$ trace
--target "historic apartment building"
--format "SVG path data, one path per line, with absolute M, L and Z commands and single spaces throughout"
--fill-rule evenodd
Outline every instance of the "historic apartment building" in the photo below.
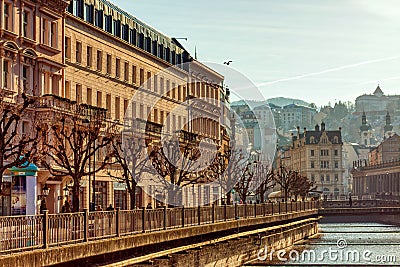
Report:
M 400 160 L 400 136 L 396 134 L 393 134 L 382 142 L 375 148 L 370 151 L 369 154 L 369 165 L 376 165 Z
M 345 193 L 343 177 L 344 172 L 342 156 L 343 157 L 342 149 L 343 145 L 341 134 L 341 129 L 337 130 L 326 130 L 325 122 L 320 125 L 316 125 L 314 130 L 308 130 L 305 128 L 301 134 L 299 127 L 296 134 L 292 135 L 292 144 L 289 150 L 284 151 L 279 161 L 278 165 L 282 165 L 294 171 L 298 171 L 305 176 L 317 186 L 317 190 L 323 191 L 323 194 L 329 197 L 337 198 Z
M 123 123 L 125 117 L 132 119 L 138 118 L 150 122 L 157 130 L 164 126 L 167 130 L 182 129 L 189 134 L 207 138 L 208 142 L 220 144 L 222 137 L 221 124 L 226 122 L 220 115 L 227 112 L 225 106 L 221 107 L 220 101 L 227 101 L 223 84 L 224 77 L 192 57 L 177 40 L 163 34 L 107 1 L 102 0 L 44 1 L 29 0 L 5 1 L 1 8 L 1 47 L 0 82 L 2 89 L 14 96 L 24 92 L 31 95 L 40 96 L 44 99 L 41 111 L 45 115 L 55 111 L 60 112 L 67 107 L 66 102 L 70 101 L 96 108 L 103 108 L 107 110 L 106 121 Z M 129 197 L 124 186 L 113 181 L 104 171 L 96 175 L 95 180 L 96 195 L 95 204 L 104 208 L 110 203 L 121 208 L 127 208 Z M 51 212 L 59 212 L 63 200 L 62 189 L 71 182 L 67 176 L 62 179 L 52 177 L 38 166 L 37 188 L 41 188 L 46 183 L 50 188 L 50 194 L 47 199 L 47 206 Z M 87 178 L 81 186 L 81 208 L 88 207 L 91 201 Z M 137 206 L 143 206 L 154 201 L 142 192 L 137 192 Z M 190 117 L 197 113 L 208 114 L 207 118 L 196 117 L 192 122 Z M 201 188 L 196 192 L 200 195 L 206 192 Z M 43 107 L 47 107 L 49 111 L 43 111 Z
M 314 117 L 317 112 L 315 108 L 310 107 L 296 104 L 293 103 L 282 107 L 280 119 L 280 126 L 285 130 L 290 130 L 294 129 L 298 125 L 302 125 L 306 127 L 311 127 L 314 122 Z

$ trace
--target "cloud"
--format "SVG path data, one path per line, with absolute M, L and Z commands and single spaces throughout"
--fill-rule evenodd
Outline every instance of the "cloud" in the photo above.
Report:
M 388 57 L 377 59 L 364 61 L 352 64 L 342 66 L 311 73 L 307 74 L 299 75 L 291 77 L 276 80 L 257 84 L 258 87 L 266 86 L 269 85 L 288 81 L 297 80 L 304 78 L 320 75 L 324 74 L 343 70 L 357 67 L 374 63 L 382 62 L 386 61 L 395 60 L 400 58 L 400 56 L 391 56 L 393 57 Z
M 362 85 L 373 84 L 377 84 L 381 82 L 395 80 L 399 80 L 400 78 L 400 76 L 392 76 L 394 77 L 389 77 L 381 79 L 372 80 L 363 82 L 356 84 L 357 85 Z

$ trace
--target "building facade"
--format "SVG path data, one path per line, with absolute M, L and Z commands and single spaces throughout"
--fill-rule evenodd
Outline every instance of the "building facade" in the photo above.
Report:
M 299 127 L 296 134 L 292 135 L 292 143 L 290 149 L 284 151 L 280 159 L 281 164 L 292 170 L 297 171 L 305 176 L 317 186 L 317 190 L 321 191 L 328 197 L 337 199 L 346 193 L 344 178 L 343 155 L 343 144 L 341 134 L 341 129 L 337 130 L 327 130 L 324 122 L 320 125 L 316 125 L 314 130 L 308 130 L 305 128 L 301 134 Z
M 58 0 L 54 1 L 11 1 L 5 0 L 0 6 L 0 73 L 0 85 L 2 95 L 6 96 L 5 101 L 15 102 L 22 93 L 31 96 L 40 96 L 45 91 L 51 91 L 58 92 L 63 86 L 64 69 L 63 58 L 63 37 L 65 25 L 64 13 L 69 1 Z M 15 172 L 11 171 L 3 177 L 2 186 L 8 190 L 2 190 L 1 205 L 1 215 L 15 215 L 34 214 L 37 210 L 36 200 L 42 186 L 40 176 L 44 174 L 42 170 Z M 32 118 L 35 112 L 31 112 L 22 118 L 20 134 L 29 134 L 32 126 Z M 27 208 L 32 202 L 34 208 Z
M 357 161 L 353 163 L 352 176 L 353 174 L 353 188 L 354 194 L 362 198 L 387 198 L 393 196 L 400 196 L 400 136 L 394 133 L 379 144 L 368 153 L 368 159 L 363 161 Z
M 302 125 L 305 127 L 310 127 L 313 125 L 314 121 L 314 117 L 317 112 L 315 108 L 311 108 L 311 107 L 294 104 L 290 104 L 283 107 L 282 106 L 281 114 L 280 125 L 284 130 L 288 130 L 295 129 L 297 126 Z
M 360 166 L 356 164 L 352 171 L 353 179 L 353 195 L 358 196 L 359 199 L 389 198 L 396 197 L 400 196 L 400 160 L 390 162 L 374 165 Z
M 369 154 L 369 165 L 377 165 L 381 164 L 400 160 L 400 136 L 396 134 L 393 134 L 393 135 L 386 139 L 382 142 L 375 148 L 370 151 Z
M 400 95 L 385 95 L 379 85 L 378 85 L 373 94 L 365 94 L 361 96 L 357 97 L 355 102 L 356 112 L 366 112 L 367 114 L 375 112 L 381 112 L 375 114 L 374 120 L 379 118 L 376 116 L 380 116 L 383 118 L 388 110 L 392 115 L 395 112 L 400 110 Z
M 163 34 L 107 1 L 101 0 L 44 1 L 28 0 L 10 1 L 6 0 L 0 9 L 2 16 L 0 22 L 1 33 L 0 83 L 3 90 L 8 92 L 11 98 L 24 92 L 41 98 L 41 103 L 40 116 L 46 116 L 52 112 L 64 112 L 68 102 L 72 101 L 78 105 L 82 104 L 90 107 L 106 109 L 106 121 L 118 122 L 121 127 L 125 118 L 140 118 L 153 124 L 158 129 L 164 127 L 169 130 L 180 129 L 207 139 L 212 143 L 220 144 L 222 139 L 221 126 L 225 121 L 219 117 L 227 110 L 221 112 L 221 101 L 225 101 L 224 77 L 193 58 L 177 40 Z M 89 207 L 90 195 L 95 195 L 95 205 L 104 208 L 110 204 L 116 207 L 127 208 L 129 197 L 124 186 L 113 181 L 105 171 L 97 174 L 92 180 L 96 193 L 89 192 L 89 177 L 86 177 L 81 185 L 81 208 Z M 68 177 L 58 178 L 50 177 L 48 172 L 39 167 L 36 187 L 41 188 L 46 184 L 51 188 L 47 203 L 50 212 L 60 212 L 64 197 L 62 189 L 72 181 Z M 139 190 L 136 203 L 138 207 L 145 206 L 154 200 Z M 210 114 L 205 118 L 199 117 L 193 120 L 190 118 L 197 110 Z M 190 99 L 197 99 L 196 104 L 190 103 Z M 203 189 L 198 189 L 199 195 L 203 194 Z

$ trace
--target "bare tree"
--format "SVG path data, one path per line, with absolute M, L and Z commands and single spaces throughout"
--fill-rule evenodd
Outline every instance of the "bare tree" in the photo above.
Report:
M 210 168 L 211 172 L 214 177 L 213 180 L 217 182 L 221 187 L 221 188 L 226 195 L 227 203 L 229 206 L 232 202 L 232 190 L 238 182 L 242 177 L 247 167 L 247 156 L 244 150 L 238 149 L 233 150 L 229 149 L 223 152 L 218 152 L 212 163 L 210 164 Z
M 161 146 L 154 146 L 149 154 L 149 158 L 153 167 L 161 178 L 157 180 L 157 184 L 163 188 L 161 189 L 168 191 L 168 202 L 179 207 L 182 203 L 182 193 L 181 188 L 190 185 L 198 183 L 205 182 L 207 178 L 203 170 L 199 171 L 201 162 L 200 164 L 198 161 L 202 155 L 198 146 L 200 140 L 189 140 L 183 137 L 183 133 L 178 135 L 175 135 L 163 141 Z
M 145 153 L 145 144 L 142 137 L 135 135 L 133 131 L 129 134 L 120 135 L 119 133 L 112 143 L 114 154 L 113 153 L 114 163 L 110 166 L 114 169 L 108 172 L 110 177 L 121 183 L 124 183 L 130 196 L 130 209 L 135 209 L 136 205 L 136 191 L 137 185 L 144 173 L 150 173 L 155 174 L 154 169 L 147 165 L 147 158 L 142 155 Z
M 280 166 L 275 176 L 275 182 L 282 187 L 280 188 L 284 193 L 286 200 L 291 195 L 297 199 L 298 196 L 301 196 L 303 198 L 306 196 L 313 184 L 309 181 L 307 177 L 301 175 L 298 171 L 290 170 L 284 166 Z
M 313 185 L 314 184 L 310 181 L 309 181 L 307 177 L 300 174 L 299 172 L 295 171 L 292 177 L 292 182 L 291 180 L 292 185 L 291 187 L 292 193 L 295 197 L 296 201 L 299 196 L 303 199 L 305 198 L 310 189 Z
M 274 177 L 276 184 L 280 186 L 281 187 L 281 191 L 283 191 L 286 202 L 291 192 L 294 185 L 292 181 L 294 176 L 294 171 L 290 170 L 284 166 L 280 166 L 276 171 L 276 175 Z
M 259 186 L 256 190 L 256 193 L 259 197 L 259 199 L 261 203 L 265 202 L 265 195 L 268 191 L 268 190 L 273 188 L 275 186 L 276 182 L 274 178 L 275 176 L 275 170 L 271 167 L 270 167 L 268 163 L 260 162 L 258 166 L 257 167 L 257 171 L 254 180 L 255 184 Z
M 241 175 L 237 183 L 236 184 L 235 189 L 243 203 L 246 203 L 248 197 L 250 192 L 251 187 L 256 171 L 256 162 L 248 162 L 243 173 Z
M 80 104 L 72 114 L 60 114 L 60 120 L 49 125 L 47 130 L 47 134 L 43 136 L 43 153 L 46 158 L 41 161 L 42 166 L 46 168 L 52 176 L 61 177 L 71 177 L 73 182 L 72 189 L 73 200 L 72 198 L 73 213 L 79 211 L 79 192 L 81 180 L 85 177 L 92 175 L 104 169 L 110 162 L 113 152 L 109 147 L 111 145 L 113 136 L 104 127 L 104 119 L 103 115 L 105 110 L 93 107 L 86 107 Z M 89 108 L 94 115 L 90 117 L 90 121 L 84 118 L 82 110 Z M 97 154 L 95 166 L 90 170 L 88 167 L 90 159 L 95 157 Z
M 33 112 L 29 114 L 29 106 L 34 103 L 34 99 L 29 97 L 24 94 L 18 97 L 16 103 L 12 102 L 4 93 L 0 93 L 0 182 L 2 184 L 4 172 L 8 169 L 14 166 L 20 167 L 25 163 L 32 159 L 31 158 L 36 153 L 38 136 L 40 130 L 33 119 Z M 21 129 L 26 126 L 23 124 L 23 119 L 29 119 L 29 124 L 28 129 Z M 30 114 L 32 118 L 28 118 Z

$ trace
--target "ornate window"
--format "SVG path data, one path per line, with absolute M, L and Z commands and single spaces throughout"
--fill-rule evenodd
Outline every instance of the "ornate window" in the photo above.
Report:
M 11 89 L 11 80 L 12 82 L 11 75 L 11 60 L 4 59 L 3 62 L 3 87 L 7 89 Z
M 4 29 L 9 31 L 13 31 L 12 26 L 12 5 L 9 3 L 5 2 L 4 5 L 3 11 L 4 23 Z

